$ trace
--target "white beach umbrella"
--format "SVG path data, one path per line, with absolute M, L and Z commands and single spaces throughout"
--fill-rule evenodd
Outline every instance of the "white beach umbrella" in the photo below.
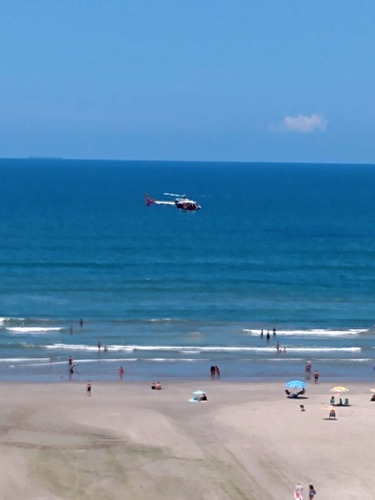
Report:
M 343 393 L 350 392 L 348 391 L 350 390 L 343 386 L 336 386 L 332 388 L 331 387 L 330 392 L 337 393 Z

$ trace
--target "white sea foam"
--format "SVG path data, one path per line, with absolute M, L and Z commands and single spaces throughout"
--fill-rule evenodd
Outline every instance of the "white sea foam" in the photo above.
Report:
M 35 361 L 39 362 L 44 361 L 44 362 L 48 362 L 50 358 L 0 358 L 0 363 L 6 363 L 10 362 L 15 363 L 26 363 L 24 362 L 34 363 Z
M 97 358 L 94 358 L 90 359 L 74 359 L 73 362 L 75 365 L 86 364 L 95 364 L 99 362 L 102 363 L 102 362 L 123 363 L 127 363 L 132 362 L 139 361 L 139 358 L 116 358 L 102 359 L 98 360 Z M 53 361 L 52 360 L 51 365 L 67 365 L 67 360 L 65 361 Z
M 312 347 L 306 347 L 302 348 L 298 347 L 290 347 L 292 348 L 287 348 L 287 352 L 313 352 L 311 353 L 318 352 L 359 352 L 362 350 L 361 347 L 316 347 L 318 348 Z
M 199 358 L 200 359 L 192 358 L 186 358 L 182 359 L 178 358 L 149 358 L 151 359 L 146 359 L 143 361 L 150 362 L 158 362 L 163 363 L 161 362 L 170 363 L 178 363 L 182 362 L 195 363 L 204 361 L 208 361 L 207 360 Z
M 157 323 L 160 322 L 160 323 L 167 322 L 177 322 L 180 320 L 176 319 L 167 317 L 165 318 L 153 318 L 149 319 L 149 322 Z
M 37 334 L 44 333 L 55 332 L 59 331 L 64 330 L 64 328 L 56 327 L 7 327 L 6 329 L 11 332 L 15 334 L 23 334 L 27 333 L 32 334 L 39 333 Z
M 86 345 L 78 344 L 68 344 L 56 343 L 54 344 L 45 346 L 46 349 L 56 350 L 71 350 L 71 351 L 75 350 L 94 351 L 98 351 L 98 350 L 97 346 Z

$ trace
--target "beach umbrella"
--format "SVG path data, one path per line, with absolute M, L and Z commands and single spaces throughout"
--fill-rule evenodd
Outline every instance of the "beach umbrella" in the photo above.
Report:
M 203 395 L 204 393 L 205 392 L 201 390 L 197 390 L 192 393 L 195 395 Z
M 372 389 L 371 387 L 370 392 L 375 393 L 375 387 L 373 388 Z
M 348 391 L 350 390 L 343 386 L 336 386 L 332 388 L 331 387 L 330 392 L 339 393 L 343 393 L 350 392 Z
M 286 387 L 294 389 L 301 389 L 306 387 L 306 383 L 305 382 L 301 380 L 294 379 L 286 382 L 285 385 Z

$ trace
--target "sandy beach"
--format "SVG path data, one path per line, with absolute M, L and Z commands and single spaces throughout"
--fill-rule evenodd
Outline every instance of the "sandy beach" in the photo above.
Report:
M 342 500 L 373 499 L 371 480 L 373 471 L 375 402 L 370 402 L 370 383 L 339 383 L 349 388 L 349 407 L 336 408 L 337 421 L 328 420 L 331 383 L 307 384 L 306 399 L 286 399 L 283 382 L 251 383 L 237 383 L 221 381 L 175 381 L 166 383 L 161 391 L 151 390 L 150 384 L 123 381 L 109 383 L 92 382 L 92 397 L 86 395 L 86 383 L 79 382 L 49 384 L 1 383 L 0 390 L 2 403 L 0 413 L 1 442 L 0 497 L 5 500 L 25 499 L 175 499 L 292 499 L 295 484 L 300 481 L 304 487 L 304 499 L 308 498 L 308 484 L 313 483 L 317 492 L 316 499 L 338 498 Z M 190 403 L 189 399 L 196 388 L 206 391 L 208 402 Z

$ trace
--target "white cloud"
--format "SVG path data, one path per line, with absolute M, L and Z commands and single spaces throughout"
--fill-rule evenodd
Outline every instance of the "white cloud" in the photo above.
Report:
M 269 130 L 275 132 L 288 132 L 307 133 L 311 133 L 317 130 L 321 131 L 325 130 L 327 125 L 327 121 L 324 116 L 320 115 L 314 113 L 309 116 L 303 115 L 301 114 L 297 116 L 286 116 L 278 126 L 270 125 Z

